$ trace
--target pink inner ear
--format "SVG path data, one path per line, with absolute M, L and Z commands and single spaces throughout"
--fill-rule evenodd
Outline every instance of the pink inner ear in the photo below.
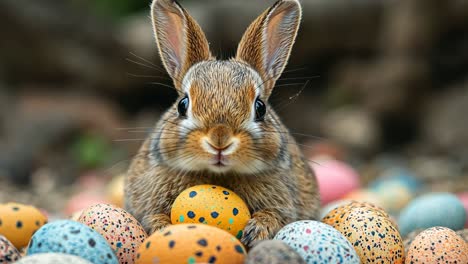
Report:
M 166 24 L 166 37 L 172 52 L 171 59 L 176 66 L 179 70 L 184 59 L 183 57 L 184 55 L 184 40 L 185 42 L 184 36 L 185 32 L 183 22 L 181 18 L 177 14 L 171 13 L 167 16 L 169 21 Z
M 267 62 L 271 62 L 272 58 L 280 47 L 281 43 L 281 39 L 285 36 L 282 36 L 281 27 L 281 23 L 285 14 L 281 13 L 271 18 L 268 24 L 267 31 L 266 33 L 268 46 L 267 49 Z

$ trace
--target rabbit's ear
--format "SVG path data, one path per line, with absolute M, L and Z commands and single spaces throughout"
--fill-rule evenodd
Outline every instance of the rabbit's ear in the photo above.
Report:
M 154 0 L 152 4 L 152 18 L 156 39 L 158 46 L 161 59 L 167 71 L 174 81 L 176 87 L 180 87 L 182 79 L 185 74 L 191 66 L 201 61 L 210 59 L 211 55 L 208 42 L 201 28 L 197 23 L 177 1 L 173 0 Z
M 301 18 L 301 7 L 298 0 L 280 0 L 261 15 L 249 26 L 240 43 L 237 52 L 236 59 L 246 62 L 259 72 L 266 83 L 266 87 L 270 86 L 269 90 L 281 74 L 286 65 L 294 42 L 297 34 Z

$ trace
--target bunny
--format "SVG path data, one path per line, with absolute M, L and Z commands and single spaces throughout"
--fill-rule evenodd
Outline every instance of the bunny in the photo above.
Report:
M 162 117 L 131 163 L 126 177 L 125 190 L 125 206 L 142 224 L 146 230 L 150 233 L 170 225 L 170 210 L 175 199 L 184 189 L 201 184 L 214 184 L 230 189 L 244 199 L 252 215 L 244 230 L 241 240 L 248 248 L 260 240 L 272 239 L 277 231 L 288 223 L 303 219 L 317 219 L 320 204 L 315 176 L 295 141 L 269 104 L 268 99 L 277 80 L 286 66 L 301 21 L 301 6 L 297 0 L 280 0 L 268 9 L 249 26 L 240 43 L 235 58 L 228 60 L 217 60 L 211 55 L 208 42 L 201 28 L 180 4 L 173 0 L 155 0 L 152 4 L 152 21 L 161 59 L 165 68 L 172 79 L 179 96 L 178 100 Z

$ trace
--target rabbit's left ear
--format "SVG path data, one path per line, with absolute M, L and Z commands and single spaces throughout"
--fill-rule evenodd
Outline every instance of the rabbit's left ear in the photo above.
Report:
M 267 10 L 251 24 L 245 33 L 239 45 L 237 52 L 236 59 L 246 62 L 259 72 L 265 84 L 267 94 L 271 93 L 272 87 L 283 71 L 286 65 L 297 34 L 301 18 L 301 7 L 298 0 L 280 0 Z
M 182 80 L 184 76 L 190 67 L 199 62 L 210 59 L 211 55 L 208 42 L 202 30 L 198 24 L 178 2 L 174 0 L 154 0 L 152 4 L 152 16 L 153 24 L 160 55 L 163 63 L 167 71 L 172 78 L 176 87 L 180 88 Z

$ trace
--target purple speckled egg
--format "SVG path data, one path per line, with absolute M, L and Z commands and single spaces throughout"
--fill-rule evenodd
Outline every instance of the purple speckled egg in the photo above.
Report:
M 351 264 L 360 263 L 359 257 L 350 242 L 339 232 L 329 225 L 320 222 L 309 220 L 304 220 L 291 223 L 282 228 L 276 235 L 274 239 L 282 241 L 298 252 L 308 264 L 345 263 Z

